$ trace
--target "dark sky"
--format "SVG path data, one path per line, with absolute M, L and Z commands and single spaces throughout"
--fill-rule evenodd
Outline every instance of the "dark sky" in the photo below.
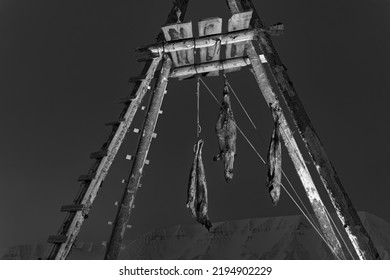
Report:
M 127 77 L 138 75 L 143 65 L 136 61 L 135 48 L 153 42 L 172 5 L 168 0 L 131 1 L 71 0 L 64 1 L 44 0 L 0 0 L 0 125 L 2 129 L 0 167 L 0 247 L 46 241 L 49 234 L 56 234 L 65 215 L 59 211 L 61 205 L 71 204 L 78 190 L 77 176 L 87 172 L 92 163 L 88 154 L 98 150 L 110 131 L 104 124 L 117 118 L 122 108 L 118 101 L 128 93 Z M 390 221 L 389 201 L 390 187 L 388 175 L 390 154 L 389 97 L 390 2 L 386 0 L 367 1 L 345 0 L 309 1 L 265 0 L 254 2 L 265 24 L 285 23 L 285 35 L 273 39 L 276 47 L 332 162 L 357 210 L 364 210 Z M 156 131 L 159 137 L 153 141 L 149 156 L 151 164 L 147 166 L 131 220 L 133 228 L 125 237 L 131 239 L 156 227 L 194 222 L 185 208 L 188 176 L 193 156 L 192 149 L 196 139 L 195 112 L 195 80 L 180 81 L 172 80 L 169 85 Z M 203 153 L 209 189 L 209 214 L 212 221 L 299 214 L 297 209 L 284 192 L 277 207 L 272 206 L 265 184 L 266 169 L 239 135 L 234 180 L 229 184 L 224 183 L 222 163 L 211 161 L 218 149 L 214 129 L 219 108 L 202 86 L 201 95 L 201 126 L 205 145 Z M 78 239 L 100 241 L 108 238 L 111 229 L 106 222 L 114 219 L 116 211 L 114 202 L 120 199 L 124 186 L 120 180 L 127 178 L 131 165 L 124 155 L 134 153 L 138 135 L 129 133 L 107 177 Z M 255 122 L 267 145 L 263 144 L 234 100 L 233 107 L 237 122 L 264 156 L 272 128 L 271 115 L 250 72 L 244 69 L 228 75 L 229 80 Z M 196 0 L 190 2 L 186 19 L 194 22 L 204 18 L 222 16 L 226 25 L 229 14 L 225 1 Z M 304 194 L 285 150 L 283 166 L 303 198 Z M 223 79 L 214 77 L 205 80 L 220 99 L 222 93 Z M 140 127 L 143 116 L 138 114 L 132 127 Z M 325 204 L 331 205 L 324 195 Z M 312 173 L 317 183 L 317 174 Z

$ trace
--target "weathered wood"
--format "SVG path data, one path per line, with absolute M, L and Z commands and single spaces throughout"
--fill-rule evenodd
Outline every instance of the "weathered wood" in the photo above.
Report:
M 62 235 L 53 235 L 49 236 L 49 237 L 47 241 L 48 243 L 52 243 L 61 244 L 66 242 L 68 238 L 66 237 L 68 236 Z
M 300 135 L 307 148 L 319 175 L 326 189 L 339 218 L 349 237 L 360 259 L 381 259 L 368 233 L 364 227 L 330 160 L 327 155 L 323 146 L 304 108 L 288 75 L 286 68 L 283 64 L 268 34 L 263 33 L 258 41 L 259 48 L 264 54 L 269 64 L 271 72 L 298 129 Z M 251 26 L 253 28 L 263 28 L 264 26 L 251 0 L 226 0 L 232 11 L 253 10 L 253 16 Z
M 229 32 L 234 31 L 248 29 L 252 15 L 252 11 L 244 11 L 246 12 L 241 12 L 233 14 L 230 18 L 228 22 L 228 30 Z M 246 42 L 241 42 L 243 43 L 228 44 L 226 48 L 226 58 L 229 59 L 229 58 L 242 57 L 244 53 L 245 43 Z M 239 66 L 238 68 L 233 68 L 226 71 L 227 72 L 231 72 L 240 70 Z
M 96 175 L 96 173 L 87 173 L 89 174 L 84 174 L 79 176 L 78 179 L 78 181 L 90 181 L 94 179 Z
M 73 244 L 89 211 L 90 208 L 96 197 L 102 183 L 123 141 L 129 127 L 142 100 L 144 95 L 158 65 L 161 60 L 161 56 L 150 63 L 146 63 L 143 72 L 147 74 L 147 78 L 135 87 L 132 94 L 134 97 L 133 101 L 126 106 L 121 114 L 120 118 L 126 120 L 114 127 L 106 142 L 101 149 L 103 150 L 107 150 L 107 156 L 103 158 L 93 165 L 92 168 L 95 172 L 96 176 L 89 181 L 83 179 L 87 178 L 80 178 L 85 182 L 73 203 L 85 205 L 85 211 L 69 212 L 59 230 L 58 235 L 70 236 L 64 243 L 55 243 L 49 252 L 48 259 L 66 259 Z
M 197 74 L 205 73 L 213 71 L 223 70 L 225 71 L 228 69 L 247 66 L 251 63 L 248 58 L 235 58 L 231 59 L 200 64 L 196 65 L 180 67 L 176 68 L 171 72 L 170 77 L 173 78 L 179 78 L 185 76 L 189 76 Z
M 158 54 L 164 52 L 173 52 L 181 50 L 196 49 L 200 49 L 205 48 L 212 47 L 216 45 L 223 45 L 234 44 L 251 40 L 258 40 L 260 32 L 268 32 L 268 28 L 257 28 L 253 29 L 234 31 L 222 34 L 210 35 L 197 38 L 184 39 L 170 42 L 160 43 L 155 44 L 142 47 L 136 50 L 140 52 L 149 51 Z
M 147 160 L 146 158 L 149 150 L 158 118 L 168 80 L 169 75 L 172 63 L 168 55 L 165 55 L 164 62 L 161 71 L 147 114 L 142 131 L 137 150 L 133 163 L 127 185 L 122 198 L 115 220 L 105 256 L 105 259 L 117 259 L 126 229 L 133 207 L 137 190 L 142 176 L 144 165 Z
M 173 41 L 182 39 L 193 38 L 192 27 L 192 22 L 188 22 L 186 23 L 178 23 L 166 26 L 164 26 L 161 28 L 164 34 L 166 41 Z M 194 63 L 194 54 L 192 48 L 187 50 L 183 50 L 171 53 L 173 64 L 176 67 L 182 66 L 189 65 Z
M 128 81 L 129 83 L 134 82 L 140 82 L 144 80 L 145 80 L 146 76 L 147 75 L 139 75 L 141 76 L 130 77 Z
M 209 19 L 205 19 L 198 22 L 198 28 L 200 37 L 208 35 L 221 34 L 222 32 L 222 18 L 211 18 Z M 221 46 L 217 41 L 214 45 L 209 47 L 200 49 L 200 59 L 201 63 L 215 61 L 220 59 L 220 52 Z M 208 76 L 218 76 L 220 71 L 213 71 L 204 75 Z
M 99 150 L 101 151 L 94 152 L 90 154 L 90 158 L 93 159 L 100 159 L 108 155 L 108 154 L 107 150 Z
M 318 220 L 325 238 L 339 259 L 345 259 L 341 246 L 334 231 L 333 230 L 332 225 L 326 213 L 325 207 L 321 199 L 308 169 L 290 128 L 288 124 L 282 109 L 279 105 L 279 103 L 268 79 L 264 68 L 261 63 L 260 58 L 251 42 L 246 45 L 246 52 L 251 62 L 253 73 L 261 91 L 267 103 L 271 106 L 277 109 L 278 117 L 274 120 L 278 120 L 280 132 L 285 145 L 290 156 L 312 206 L 314 213 Z
M 121 119 L 113 121 L 111 121 L 105 124 L 107 126 L 118 126 L 123 122 L 126 120 L 123 118 L 121 118 Z
M 72 212 L 83 211 L 85 207 L 84 205 L 64 205 L 62 206 L 60 211 L 63 212 Z
M 63 244 L 54 244 L 48 254 L 48 259 L 66 259 L 67 256 L 77 236 L 93 202 L 97 195 L 99 189 L 122 143 L 137 110 L 148 88 L 155 71 L 161 60 L 161 56 L 146 62 L 142 74 L 147 74 L 148 78 L 142 82 L 135 85 L 130 96 L 132 102 L 127 103 L 119 118 L 124 118 L 127 120 L 117 127 L 114 127 L 108 138 L 102 148 L 102 150 L 107 149 L 108 155 L 102 159 L 93 164 L 92 168 L 98 174 L 90 183 L 83 184 L 78 195 L 74 201 L 74 204 L 85 204 L 87 208 L 83 211 L 68 213 L 58 232 L 61 235 L 69 237 Z M 169 24 L 177 21 L 177 10 L 181 11 L 179 20 L 183 20 L 189 0 L 175 0 L 174 5 L 169 14 L 166 23 Z M 161 31 L 157 37 L 158 42 L 163 41 L 163 35 Z

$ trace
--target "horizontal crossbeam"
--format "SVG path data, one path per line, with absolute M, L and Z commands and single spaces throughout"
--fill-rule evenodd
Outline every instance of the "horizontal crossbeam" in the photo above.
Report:
M 242 58 L 237 58 L 229 59 L 221 61 L 217 61 L 200 64 L 196 64 L 189 66 L 178 67 L 173 70 L 170 75 L 170 78 L 176 78 L 186 76 L 221 70 L 223 70 L 250 65 L 250 60 L 247 58 L 240 57 Z
M 217 45 L 217 44 L 222 45 L 231 44 L 253 40 L 257 39 L 261 32 L 271 32 L 268 30 L 274 30 L 277 28 L 273 27 L 272 29 L 268 28 L 258 28 L 247 30 L 235 31 L 223 34 L 211 35 L 198 38 L 185 39 L 173 41 L 146 46 L 136 50 L 142 52 L 148 51 L 154 53 L 172 52 L 177 51 L 199 48 L 211 47 Z M 276 30 L 282 30 L 284 25 L 280 24 L 276 24 L 279 28 Z

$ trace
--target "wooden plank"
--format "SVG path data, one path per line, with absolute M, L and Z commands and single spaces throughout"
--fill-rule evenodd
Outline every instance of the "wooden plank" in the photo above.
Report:
M 161 28 L 164 34 L 166 41 L 173 41 L 183 39 L 193 38 L 192 26 L 192 22 L 188 22 L 186 23 L 178 23 L 165 26 Z M 171 53 L 174 66 L 176 67 L 194 64 L 194 57 L 193 50 L 192 49 L 188 50 L 184 50 Z
M 90 158 L 93 159 L 100 159 L 106 156 L 107 156 L 108 153 L 107 150 L 99 150 L 101 151 L 94 152 L 90 154 Z
M 123 118 L 121 118 L 121 119 L 109 122 L 104 125 L 109 126 L 118 126 L 123 122 L 126 120 Z
M 145 81 L 146 75 L 138 75 L 140 76 L 130 77 L 128 81 L 129 83 L 134 82 L 142 82 L 144 79 Z
M 168 42 L 153 44 L 139 48 L 135 51 L 142 52 L 150 52 L 155 54 L 159 54 L 163 52 L 172 52 L 181 50 L 206 48 L 215 46 L 216 44 L 223 45 L 231 44 L 248 41 L 249 40 L 258 40 L 260 36 L 258 35 L 262 32 L 265 32 L 271 35 L 276 35 L 280 33 L 283 26 L 281 23 L 264 28 L 256 28 L 244 30 L 234 31 L 221 34 L 211 35 L 207 35 L 198 38 L 184 39 Z M 273 30 L 277 29 L 278 31 Z
M 346 259 L 340 243 L 334 231 L 331 223 L 327 214 L 326 209 L 322 201 L 308 169 L 285 116 L 274 91 L 268 78 L 265 69 L 262 64 L 259 55 L 251 42 L 247 42 L 245 48 L 246 48 L 246 52 L 251 62 L 252 72 L 258 84 L 266 103 L 276 109 L 277 115 L 274 115 L 275 120 L 278 120 L 280 132 L 288 153 L 291 159 L 301 181 L 305 191 L 313 209 L 315 215 L 319 222 L 321 230 L 327 242 L 335 255 L 340 259 Z M 236 13 L 243 10 L 235 10 L 235 6 L 229 5 L 229 7 L 232 13 Z
M 105 259 L 115 260 L 118 256 L 123 240 L 126 229 L 134 204 L 137 189 L 138 189 L 143 172 L 143 170 L 147 155 L 149 151 L 162 103 L 167 85 L 168 79 L 172 64 L 172 62 L 168 55 L 165 55 L 164 62 L 151 101 L 142 130 L 143 137 L 140 137 L 130 174 L 128 178 L 126 188 L 123 194 L 121 202 L 119 206 L 113 227 L 105 256 Z
M 108 155 L 102 159 L 97 167 L 95 162 L 92 167 L 96 171 L 97 175 L 95 179 L 91 181 L 88 185 L 82 187 L 74 203 L 86 205 L 86 210 L 82 212 L 69 213 L 66 217 L 59 230 L 59 235 L 65 235 L 70 237 L 64 244 L 54 244 L 50 250 L 48 255 L 48 259 L 66 259 L 79 232 L 92 204 L 96 197 L 100 187 L 109 170 L 129 128 L 141 102 L 148 88 L 155 71 L 161 60 L 161 56 L 145 63 L 142 74 L 147 73 L 147 79 L 141 82 L 136 84 L 131 93 L 132 101 L 124 109 L 121 114 L 121 119 L 122 117 L 127 120 L 117 127 L 113 128 L 113 130 L 106 141 L 103 145 L 102 149 L 107 149 Z M 189 0 L 174 0 L 174 5 L 169 14 L 165 24 L 169 24 L 177 21 L 177 10 L 181 11 L 180 18 L 181 22 L 184 18 Z M 161 31 L 156 40 L 162 43 L 164 36 Z
M 241 12 L 233 14 L 230 18 L 228 22 L 228 32 L 247 29 L 249 28 L 251 17 L 252 19 L 252 11 L 244 11 L 246 12 Z M 227 59 L 232 58 L 239 57 L 243 56 L 245 47 L 245 43 L 244 42 L 242 43 L 230 44 L 226 46 L 226 57 Z M 241 69 L 239 68 L 235 68 L 224 71 L 227 72 L 231 72 L 236 71 Z
M 64 205 L 62 206 L 60 211 L 63 212 L 72 212 L 83 211 L 85 207 L 84 205 Z
M 331 162 L 308 116 L 288 74 L 286 68 L 283 64 L 274 46 L 270 37 L 266 34 L 262 34 L 260 39 L 257 43 L 268 62 L 272 74 L 287 106 L 298 129 L 300 135 L 307 148 L 318 173 L 326 189 L 338 216 L 350 239 L 360 259 L 380 259 L 378 252 L 373 243 L 368 233 L 362 223 Z M 233 13 L 250 9 L 253 10 L 253 15 L 252 28 L 263 28 L 264 26 L 251 0 L 227 0 L 228 5 Z
M 239 57 L 241 58 L 234 58 L 226 60 L 220 61 L 216 61 L 197 65 L 187 66 L 180 67 L 173 69 L 170 75 L 170 78 L 176 78 L 192 76 L 192 75 L 211 72 L 214 71 L 226 70 L 227 69 L 243 67 L 251 64 L 249 58 L 245 58 Z
M 49 243 L 65 243 L 67 240 L 68 239 L 67 236 L 63 235 L 53 235 L 49 236 L 49 237 L 47 241 Z
M 96 175 L 96 173 L 87 173 L 89 174 L 84 174 L 79 176 L 78 181 L 90 181 L 94 179 Z
M 198 22 L 199 37 L 201 37 L 209 35 L 220 34 L 222 33 L 222 18 L 209 18 Z M 215 61 L 220 59 L 220 52 L 221 46 L 220 41 L 216 41 L 214 45 L 210 47 L 200 49 L 200 59 L 201 63 Z M 206 74 L 206 76 L 218 76 L 220 71 L 213 71 Z
M 280 132 L 288 152 L 312 206 L 314 213 L 318 220 L 322 231 L 326 240 L 336 256 L 340 259 L 345 259 L 342 248 L 334 231 L 331 223 L 327 215 L 325 207 L 322 201 L 305 162 L 285 117 L 282 109 L 279 105 L 279 103 L 268 79 L 265 70 L 255 49 L 252 43 L 248 41 L 247 45 L 246 52 L 251 61 L 254 76 L 268 105 L 271 104 L 278 109 Z

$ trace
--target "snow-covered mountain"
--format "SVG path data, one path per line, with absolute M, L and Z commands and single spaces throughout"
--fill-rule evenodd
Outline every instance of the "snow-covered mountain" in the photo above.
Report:
M 303 216 L 283 216 L 268 218 L 256 218 L 214 223 L 213 228 L 209 232 L 198 224 L 182 225 L 157 229 L 150 232 L 133 241 L 126 241 L 120 255 L 120 259 L 334 259 L 333 255 L 319 236 Z M 383 259 L 390 259 L 390 224 L 381 218 L 365 212 L 359 212 L 360 216 L 364 225 L 372 238 L 375 245 Z M 0 251 L 1 259 L 33 259 L 44 258 L 48 247 L 47 244 L 17 246 Z M 105 251 L 105 243 L 79 242 L 73 250 L 69 259 L 102 259 Z

